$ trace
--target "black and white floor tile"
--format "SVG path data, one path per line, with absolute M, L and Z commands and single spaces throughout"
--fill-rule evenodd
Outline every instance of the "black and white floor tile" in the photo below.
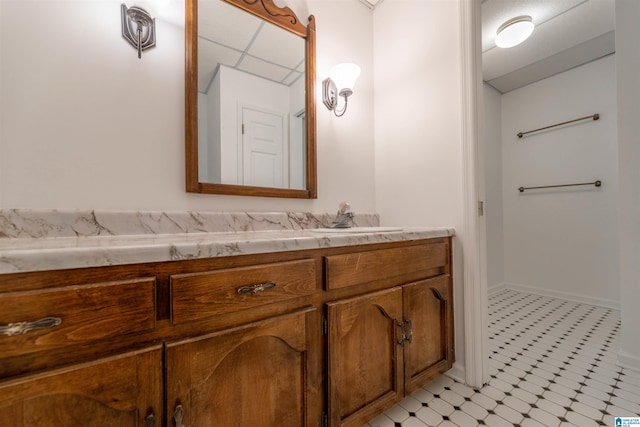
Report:
M 363 427 L 583 427 L 614 426 L 614 417 L 640 417 L 640 373 L 617 367 L 616 362 L 621 314 L 616 310 L 508 290 L 503 290 L 489 297 L 490 362 L 491 380 L 481 389 L 473 389 L 442 375 Z

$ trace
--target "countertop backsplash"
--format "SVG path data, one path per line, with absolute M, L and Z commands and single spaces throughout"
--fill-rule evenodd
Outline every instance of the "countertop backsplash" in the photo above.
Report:
M 213 212 L 177 211 L 128 211 L 17 209 L 0 210 L 0 238 L 42 238 L 164 234 L 233 232 L 303 230 L 326 227 L 331 223 L 336 214 L 324 213 L 319 214 L 287 212 Z M 355 214 L 354 226 L 380 226 L 379 214 Z

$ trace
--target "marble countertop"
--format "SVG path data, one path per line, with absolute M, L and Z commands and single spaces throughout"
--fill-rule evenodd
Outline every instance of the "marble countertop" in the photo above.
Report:
M 405 228 L 399 231 L 362 233 L 347 229 L 338 233 L 320 233 L 309 230 L 285 230 L 234 232 L 188 233 L 157 235 L 96 236 L 78 237 L 59 237 L 35 239 L 0 239 L 0 273 L 8 273 L 129 264 L 215 257 L 335 247 L 388 242 L 403 241 L 449 236 L 455 234 L 452 228 L 426 228 Z
M 329 233 L 311 231 L 326 225 L 331 215 L 300 213 L 232 213 L 146 212 L 46 211 L 0 210 L 0 274 L 168 261 L 300 250 L 413 240 L 450 236 L 455 234 L 454 229 L 445 227 L 404 227 L 399 230 L 379 232 L 359 232 L 351 228 Z M 355 218 L 355 227 L 376 227 L 380 224 L 378 214 L 363 214 Z

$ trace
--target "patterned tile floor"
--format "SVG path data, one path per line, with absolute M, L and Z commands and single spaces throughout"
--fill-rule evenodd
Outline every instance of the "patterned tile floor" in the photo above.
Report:
M 443 376 L 417 391 L 364 427 L 474 427 L 478 426 L 499 427 L 586 427 L 614 426 L 614 416 L 640 417 L 640 373 L 621 368 L 616 365 L 620 319 L 620 311 L 508 290 L 503 290 L 489 297 L 490 364 L 491 376 L 489 383 L 480 390 L 470 388 Z

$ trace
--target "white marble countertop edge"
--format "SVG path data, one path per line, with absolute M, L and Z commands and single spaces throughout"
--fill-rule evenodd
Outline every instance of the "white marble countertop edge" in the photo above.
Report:
M 455 235 L 455 229 L 446 227 L 404 227 L 399 231 L 363 233 L 354 232 L 347 229 L 339 233 L 319 233 L 308 230 L 275 230 L 235 232 L 188 233 L 144 235 L 92 236 L 80 237 L 61 237 L 30 239 L 14 238 L 0 239 L 0 274 L 22 272 L 131 264 L 266 253 L 402 241 L 451 236 Z

